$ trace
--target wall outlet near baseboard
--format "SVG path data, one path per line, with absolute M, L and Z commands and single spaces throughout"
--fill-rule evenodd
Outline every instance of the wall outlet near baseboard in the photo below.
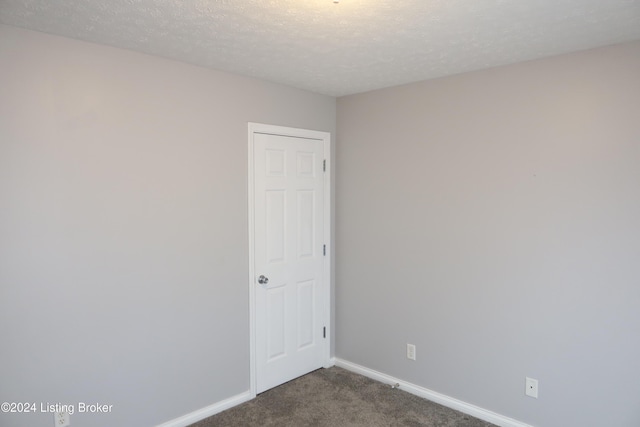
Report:
M 416 360 L 416 346 L 412 344 L 407 344 L 407 358 L 411 360 Z
M 56 427 L 65 427 L 70 426 L 70 417 L 69 413 L 65 412 L 55 412 L 54 415 L 54 422 Z
M 538 396 L 538 380 L 527 377 L 526 376 L 525 385 L 525 394 L 530 397 L 536 398 L 537 400 Z

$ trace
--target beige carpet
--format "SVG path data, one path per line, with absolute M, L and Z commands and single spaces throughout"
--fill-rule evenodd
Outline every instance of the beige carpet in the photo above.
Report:
M 314 426 L 321 427 L 365 426 L 370 427 L 414 426 L 443 427 L 485 427 L 493 425 L 408 393 L 335 366 L 329 369 L 321 369 L 258 395 L 255 399 L 196 423 L 190 427 L 261 426 L 296 427 Z

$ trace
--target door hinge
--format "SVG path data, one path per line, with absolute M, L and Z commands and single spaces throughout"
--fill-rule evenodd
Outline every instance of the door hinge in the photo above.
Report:
M 326 327 L 323 327 L 323 338 L 326 338 Z
M 326 256 L 326 244 L 324 244 L 323 247 L 323 256 Z
M 323 171 L 326 172 L 326 159 L 324 159 L 323 162 Z

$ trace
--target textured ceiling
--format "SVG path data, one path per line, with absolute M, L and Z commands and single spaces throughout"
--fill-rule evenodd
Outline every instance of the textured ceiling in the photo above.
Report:
M 6 24 L 157 55 L 207 67 L 264 79 L 333 96 L 343 95 L 611 44 L 640 39 L 640 0 L 342 0 L 337 5 L 331 0 L 0 0 L 0 23 Z

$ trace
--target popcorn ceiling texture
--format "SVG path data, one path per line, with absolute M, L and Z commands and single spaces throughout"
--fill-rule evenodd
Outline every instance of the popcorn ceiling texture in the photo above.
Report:
M 20 0 L 0 0 L 0 23 L 16 26 L 166 57 L 202 66 L 264 79 L 324 94 L 338 96 L 427 79 L 627 41 L 640 39 L 640 0 L 342 0 L 337 5 L 331 0 Z

